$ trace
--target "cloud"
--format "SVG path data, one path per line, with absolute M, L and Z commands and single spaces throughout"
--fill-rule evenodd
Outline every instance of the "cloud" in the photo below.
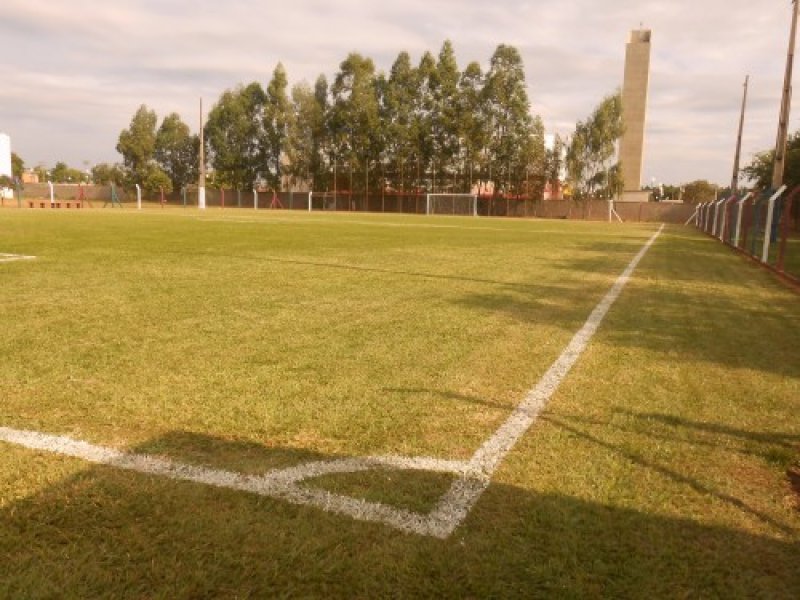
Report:
M 363 0 L 296 0 L 292 2 L 152 0 L 75 0 L 65 3 L 42 0 L 4 0 L 0 32 L 7 59 L 0 68 L 0 130 L 10 133 L 13 147 L 29 163 L 116 161 L 115 140 L 140 104 L 145 103 L 162 116 L 176 110 L 188 123 L 195 123 L 198 96 L 210 104 L 227 88 L 255 80 L 266 84 L 278 60 L 285 64 L 291 83 L 313 82 L 320 73 L 332 80 L 340 62 L 353 50 L 373 58 L 378 69 L 388 71 L 400 50 L 408 51 L 416 62 L 425 50 L 437 54 L 444 39 L 452 39 L 460 67 L 476 59 L 486 68 L 491 54 L 499 43 L 515 44 L 523 54 L 533 111 L 542 116 L 547 130 L 569 135 L 577 120 L 586 118 L 602 97 L 621 85 L 625 45 L 629 31 L 642 23 L 653 32 L 645 176 L 675 183 L 703 177 L 722 183 L 729 179 L 744 75 L 751 74 L 752 82 L 743 153 L 746 158 L 774 143 L 788 35 L 790 3 L 771 0 L 706 0 L 702 2 L 642 0 L 573 0 L 565 4 L 535 0 L 408 0 L 403 3 L 382 3 Z

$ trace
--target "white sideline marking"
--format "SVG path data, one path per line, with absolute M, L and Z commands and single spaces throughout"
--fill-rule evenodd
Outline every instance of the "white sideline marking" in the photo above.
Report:
M 299 505 L 308 505 L 363 521 L 382 523 L 405 532 L 445 539 L 462 523 L 487 487 L 495 470 L 533 423 L 585 349 L 641 260 L 663 230 L 662 224 L 631 261 L 556 360 L 503 424 L 475 453 L 468 462 L 422 457 L 385 456 L 314 461 L 257 475 L 248 475 L 230 471 L 194 466 L 151 455 L 128 453 L 61 436 L 0 427 L 0 440 L 33 449 L 47 451 L 113 467 L 216 487 L 232 489 L 280 499 Z M 424 514 L 304 486 L 303 482 L 323 475 L 361 472 L 375 469 L 403 469 L 454 474 L 458 477 L 430 513 Z
M 270 215 L 248 217 L 244 216 L 218 217 L 210 217 L 199 215 L 174 215 L 174 216 L 193 219 L 206 223 L 268 224 L 284 224 L 303 225 L 307 223 L 330 225 L 359 225 L 379 227 L 474 230 L 524 234 L 577 235 L 582 235 L 582 232 L 571 231 L 567 232 L 561 229 L 537 229 L 531 230 L 525 229 L 503 228 L 479 225 L 475 226 L 416 222 L 389 222 L 357 220 L 351 219 L 343 212 L 330 212 L 331 218 L 316 218 L 304 216 L 308 214 L 298 210 L 299 215 L 295 218 Z M 612 237 L 618 237 L 618 232 L 603 234 L 592 232 L 586 235 Z M 408 216 L 422 219 L 431 218 L 427 215 L 412 213 L 405 213 Z M 518 222 L 516 218 L 496 217 L 490 217 L 507 222 Z M 472 219 L 472 215 L 456 215 Z M 574 221 L 574 223 L 588 223 L 583 221 Z M 392 213 L 379 213 L 380 216 Z M 548 219 L 541 219 L 544 224 Z
M 10 262 L 14 261 L 23 260 L 31 260 L 36 258 L 35 256 L 19 255 L 16 254 L 0 253 L 0 263 Z

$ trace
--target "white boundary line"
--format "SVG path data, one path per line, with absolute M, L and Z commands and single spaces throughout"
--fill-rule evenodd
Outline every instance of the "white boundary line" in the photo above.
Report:
M 19 255 L 16 254 L 0 253 L 0 263 L 4 263 L 9 262 L 23 260 L 31 260 L 36 258 L 35 256 Z
M 262 475 L 253 475 L 189 465 L 150 455 L 128 453 L 66 437 L 0 427 L 0 440 L 32 449 L 51 452 L 117 468 L 223 488 L 233 489 L 284 500 L 297 505 L 308 505 L 363 521 L 382 523 L 405 532 L 446 539 L 464 520 L 489 484 L 492 476 L 502 461 L 535 421 L 540 413 L 584 351 L 641 260 L 663 231 L 663 223 L 631 261 L 552 365 L 502 425 L 486 440 L 469 461 L 456 461 L 422 457 L 387 456 L 314 461 L 283 469 L 272 470 Z M 454 474 L 456 479 L 431 512 L 424 514 L 304 486 L 305 481 L 324 475 L 360 472 L 376 469 L 405 469 Z

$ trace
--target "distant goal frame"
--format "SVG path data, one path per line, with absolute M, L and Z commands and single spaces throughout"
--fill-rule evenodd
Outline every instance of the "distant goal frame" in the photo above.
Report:
M 478 217 L 478 195 L 469 193 L 426 193 L 426 215 L 447 214 L 462 216 L 469 216 Z M 470 207 L 467 213 L 455 211 L 456 202 L 453 202 L 453 208 L 452 212 L 444 212 L 436 211 L 436 200 L 443 197 L 452 198 L 459 198 L 470 199 Z

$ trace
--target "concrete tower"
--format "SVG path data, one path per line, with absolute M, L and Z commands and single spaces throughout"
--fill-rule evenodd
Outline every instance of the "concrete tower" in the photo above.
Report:
M 651 38 L 651 30 L 632 30 L 626 49 L 626 53 L 622 100 L 624 132 L 620 144 L 620 152 L 624 182 L 623 200 L 647 200 L 649 194 L 641 192 L 646 108 L 648 91 Z
M 6 133 L 0 133 L 0 176 L 4 175 L 10 177 L 12 176 L 11 149 L 10 138 Z

